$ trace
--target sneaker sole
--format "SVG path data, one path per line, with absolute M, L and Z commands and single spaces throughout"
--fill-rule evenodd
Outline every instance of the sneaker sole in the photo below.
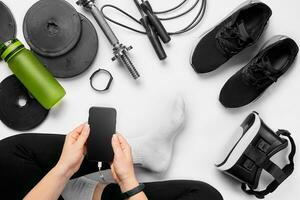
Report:
M 260 50 L 261 51 L 265 49 L 269 46 L 281 40 L 287 39 L 289 37 L 282 35 L 277 35 L 275 36 L 274 36 L 268 40 L 268 41 L 264 43 Z

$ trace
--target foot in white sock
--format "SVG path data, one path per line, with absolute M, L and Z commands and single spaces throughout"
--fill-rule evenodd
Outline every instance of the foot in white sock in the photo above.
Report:
M 173 152 L 174 141 L 177 135 L 181 132 L 184 125 L 185 119 L 185 104 L 184 100 L 179 96 L 166 111 L 159 111 L 162 112 L 168 112 L 169 117 L 163 120 L 159 119 L 158 127 L 152 127 L 152 129 L 147 131 L 141 136 L 137 138 L 128 139 L 129 144 L 132 146 L 133 156 L 134 163 L 139 166 L 154 172 L 162 172 L 168 169 L 170 164 Z M 150 119 L 154 121 L 158 119 Z

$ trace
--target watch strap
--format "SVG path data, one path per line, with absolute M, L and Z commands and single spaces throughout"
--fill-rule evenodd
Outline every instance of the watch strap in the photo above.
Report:
M 121 199 L 128 199 L 133 196 L 143 191 L 145 187 L 145 185 L 143 184 L 138 184 L 140 185 L 136 187 L 131 190 L 124 193 L 121 193 Z
M 93 89 L 98 92 L 103 92 L 109 90 L 110 87 L 113 80 L 113 78 L 112 74 L 108 71 L 104 69 L 100 69 L 102 68 L 99 69 L 92 74 L 90 78 L 90 85 L 92 88 Z M 102 89 L 99 89 L 94 86 L 93 81 L 95 77 L 98 73 L 105 73 L 109 75 L 109 80 L 106 87 Z

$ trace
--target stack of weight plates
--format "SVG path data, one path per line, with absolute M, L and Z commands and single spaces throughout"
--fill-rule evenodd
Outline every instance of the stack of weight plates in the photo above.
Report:
M 23 25 L 23 32 L 26 40 L 31 49 L 45 65 L 50 72 L 57 78 L 69 78 L 77 76 L 87 70 L 95 59 L 98 49 L 98 38 L 96 30 L 90 21 L 84 16 L 76 11 L 74 7 L 64 0 L 40 0 L 29 9 L 25 17 Z
M 49 111 L 44 108 L 33 98 L 31 96 L 27 90 L 17 78 L 13 74 L 3 80 L 0 84 L 0 120 L 7 126 L 15 130 L 22 131 L 26 131 L 34 128 L 43 122 L 47 116 Z M 0 0 L 0 44 L 16 37 L 16 24 L 13 16 L 11 12 L 7 6 Z

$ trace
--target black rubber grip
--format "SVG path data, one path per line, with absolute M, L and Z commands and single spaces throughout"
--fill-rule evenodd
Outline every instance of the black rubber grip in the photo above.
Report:
M 161 22 L 158 18 L 153 12 L 150 4 L 147 0 L 140 5 L 142 9 L 146 14 L 149 20 L 149 22 L 155 30 L 161 39 L 164 43 L 167 43 L 171 41 L 171 37 L 170 36 Z
M 149 14 L 147 13 L 149 20 L 157 33 L 161 39 L 164 43 L 167 43 L 171 41 L 171 38 L 167 32 L 165 28 L 162 24 L 160 20 L 154 15 L 149 12 Z
M 142 24 L 145 28 L 147 33 L 147 35 L 156 53 L 160 60 L 163 60 L 167 58 L 167 56 L 161 43 L 158 37 L 156 32 L 153 29 L 148 20 L 150 19 L 147 17 L 145 17 L 140 20 Z

